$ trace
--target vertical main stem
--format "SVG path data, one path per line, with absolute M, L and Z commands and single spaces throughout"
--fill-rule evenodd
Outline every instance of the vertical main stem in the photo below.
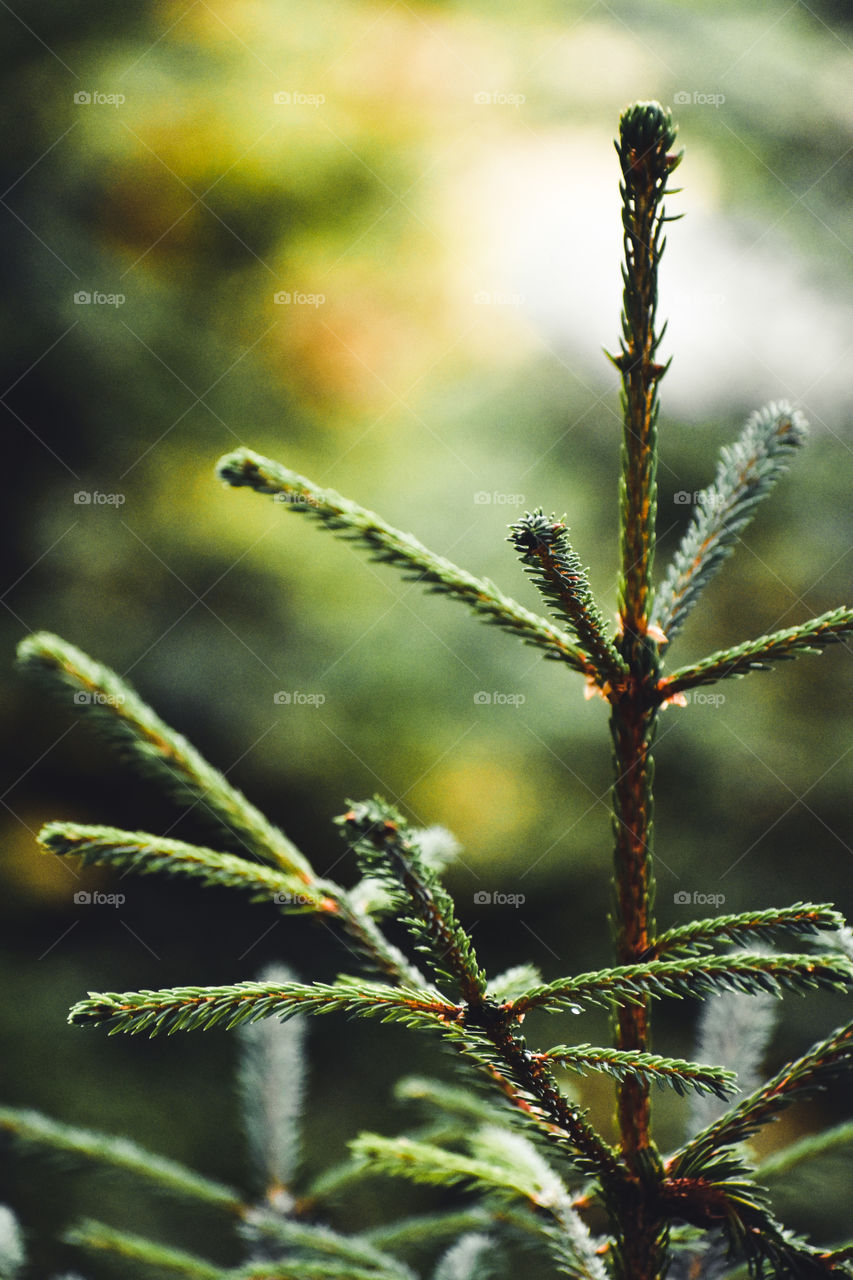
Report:
M 617 775 L 614 785 L 615 873 L 616 900 L 614 921 L 617 964 L 625 966 L 637 963 L 647 952 L 654 929 L 652 906 L 654 884 L 651 846 L 653 765 L 651 747 L 655 713 L 624 700 L 613 712 L 611 726 Z M 624 1153 L 629 1164 L 636 1153 L 649 1146 L 649 1085 L 629 1078 L 619 1090 L 619 1119 Z M 645 1051 L 649 1045 L 648 1001 L 641 1004 L 620 1006 L 618 1017 L 618 1048 Z
M 657 712 L 645 704 L 645 679 L 633 676 L 626 690 L 613 705 L 610 725 L 613 741 L 615 776 L 613 792 L 615 841 L 613 922 L 618 966 L 632 966 L 644 957 L 654 936 L 654 881 L 652 855 L 652 798 L 653 762 L 651 750 Z M 662 1167 L 650 1134 L 650 1085 L 638 1077 L 629 1077 L 618 1086 L 617 1113 L 626 1178 L 617 1208 L 620 1240 L 618 1255 L 622 1280 L 658 1280 L 663 1275 L 665 1230 L 657 1204 Z M 619 1005 L 615 1017 L 615 1038 L 619 1050 L 647 1051 L 650 1041 L 649 1002 Z
M 666 369 L 655 361 L 661 334 L 656 331 L 657 271 L 664 245 L 662 201 L 667 181 L 679 158 L 669 153 L 676 135 L 669 114 L 656 103 L 636 103 L 622 115 L 617 146 L 622 172 L 624 266 L 621 351 L 614 361 L 622 376 L 624 420 L 620 498 L 620 651 L 630 673 L 610 698 L 615 777 L 613 792 L 615 838 L 613 923 L 618 965 L 629 966 L 643 959 L 653 938 L 652 789 L 653 767 L 651 748 L 657 714 L 652 695 L 659 669 L 656 640 L 649 634 L 656 513 L 657 386 Z M 636 1078 L 625 1080 L 618 1088 L 618 1118 L 626 1177 L 614 1208 L 618 1226 L 618 1265 L 622 1280 L 659 1280 L 665 1267 L 666 1228 L 657 1205 L 662 1166 L 651 1139 L 649 1085 Z M 647 1002 L 619 1007 L 615 1018 L 617 1047 L 623 1050 L 644 1051 L 649 1047 L 649 1008 Z

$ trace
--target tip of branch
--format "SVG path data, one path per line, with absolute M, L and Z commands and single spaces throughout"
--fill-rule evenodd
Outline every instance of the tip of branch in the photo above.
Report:
M 242 448 L 222 457 L 216 465 L 216 474 L 219 479 L 234 487 L 252 485 L 261 460 L 259 456 L 250 450 Z
M 630 186 L 651 179 L 656 182 L 664 181 L 680 162 L 683 153 L 673 153 L 677 130 L 669 110 L 655 101 L 640 101 L 627 106 L 620 119 L 620 133 L 617 149 L 626 183 Z
M 59 652 L 65 644 L 59 637 L 52 633 L 44 631 L 30 634 L 19 643 L 16 650 L 16 656 L 18 663 L 24 666 L 43 663 L 47 659 L 57 662 Z

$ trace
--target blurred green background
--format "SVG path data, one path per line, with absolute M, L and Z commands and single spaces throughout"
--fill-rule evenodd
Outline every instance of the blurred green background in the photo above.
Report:
M 723 445 L 763 401 L 790 397 L 812 422 L 812 440 L 686 628 L 673 664 L 851 601 L 853 105 L 850 7 L 837 3 L 533 3 L 202 0 L 3 5 L 2 370 L 5 451 L 2 706 L 2 1100 L 133 1137 L 232 1183 L 246 1177 L 233 1078 L 235 1045 L 225 1033 L 137 1043 L 66 1028 L 66 1007 L 86 991 L 250 979 L 268 959 L 286 959 L 303 978 L 333 975 L 348 956 L 325 932 L 223 893 L 127 878 L 121 911 L 74 904 L 78 887 L 116 887 L 39 855 L 33 836 L 49 818 L 111 823 L 205 840 L 209 832 L 119 765 L 79 718 L 12 672 L 14 644 L 31 629 L 51 629 L 115 668 L 298 842 L 321 871 L 353 879 L 331 822 L 346 800 L 381 791 L 419 824 L 446 824 L 466 849 L 449 879 L 491 969 L 530 958 L 549 976 L 608 962 L 609 748 L 604 704 L 584 702 L 580 681 L 259 496 L 225 489 L 212 475 L 218 456 L 244 443 L 346 494 L 536 609 L 536 598 L 505 541 L 506 525 L 527 507 L 564 512 L 603 607 L 615 608 L 618 386 L 601 348 L 616 346 L 620 300 L 618 168 L 611 141 L 627 102 L 652 97 L 674 108 L 685 153 L 661 285 L 671 369 L 662 386 L 659 565 L 665 564 Z M 656 819 L 661 924 L 685 919 L 674 892 L 722 894 L 730 912 L 812 897 L 851 911 L 851 649 L 840 645 L 825 656 L 719 688 L 725 702 L 667 710 L 659 731 Z M 358 1129 L 402 1124 L 388 1090 L 401 1069 L 446 1069 L 429 1045 L 388 1028 L 313 1024 L 310 1173 L 340 1155 Z M 0 1188 L 32 1234 L 35 1276 L 73 1257 L 50 1244 L 55 1225 L 86 1211 L 228 1261 L 234 1244 L 154 1203 L 11 1158 Z M 837 999 L 788 1000 L 769 1066 L 849 1017 Z M 833 1238 L 846 1233 L 844 1175 L 817 1198 L 791 1196 L 793 1225 Z M 662 1008 L 656 1048 L 689 1054 L 697 1009 Z M 845 1110 L 842 1091 L 778 1124 L 769 1143 Z M 387 1215 L 396 1202 L 380 1184 L 340 1213 Z M 685 1104 L 661 1099 L 659 1138 L 678 1141 Z M 586 1081 L 580 1094 L 610 1132 L 610 1095 Z M 475 907 L 475 891 L 525 895 L 524 907 Z M 273 702 L 278 690 L 323 695 L 323 704 Z

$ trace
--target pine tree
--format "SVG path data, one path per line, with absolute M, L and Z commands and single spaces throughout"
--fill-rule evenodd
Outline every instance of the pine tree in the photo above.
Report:
M 217 473 L 226 484 L 285 499 L 281 509 L 317 521 L 434 592 L 445 593 L 578 675 L 608 703 L 613 753 L 613 965 L 545 982 L 529 964 L 490 976 L 441 879 L 453 838 L 415 829 L 381 797 L 349 803 L 337 823 L 363 877 L 353 890 L 315 873 L 311 861 L 111 671 L 55 636 L 37 633 L 20 646 L 20 663 L 54 687 L 86 694 L 85 711 L 130 761 L 156 778 L 181 801 L 201 802 L 219 836 L 210 848 L 112 827 L 52 822 L 39 835 L 44 850 L 122 871 L 182 877 L 241 891 L 284 912 L 310 914 L 339 929 L 361 964 L 331 983 L 303 982 L 281 968 L 227 986 L 91 993 L 70 1010 L 72 1024 L 128 1034 L 236 1027 L 243 1041 L 242 1090 L 256 1185 L 246 1192 L 218 1184 L 121 1138 L 79 1130 L 26 1111 L 0 1110 L 0 1129 L 16 1144 L 107 1170 L 228 1216 L 244 1243 L 245 1263 L 234 1270 L 89 1220 L 70 1228 L 69 1241 L 161 1276 L 412 1280 L 410 1257 L 431 1248 L 433 1280 L 469 1280 L 505 1274 L 505 1246 L 538 1248 L 556 1273 L 589 1280 L 735 1275 L 744 1264 L 755 1277 L 851 1275 L 852 1242 L 829 1249 L 799 1237 L 775 1218 L 769 1192 L 780 1173 L 853 1141 L 851 1123 L 794 1144 L 757 1167 L 747 1144 L 761 1127 L 853 1065 L 853 1024 L 842 1026 L 765 1080 L 760 1059 L 772 1027 L 771 1002 L 785 990 L 849 992 L 853 981 L 851 932 L 830 904 L 811 903 L 711 917 L 659 932 L 654 918 L 653 746 L 659 713 L 692 690 L 822 649 L 853 634 L 853 609 L 843 608 L 669 670 L 667 652 L 704 587 L 731 554 L 746 524 L 805 441 L 806 423 L 791 405 L 776 402 L 754 414 L 720 463 L 657 590 L 653 587 L 659 382 L 658 269 L 664 248 L 665 194 L 678 163 L 672 119 L 658 104 L 640 102 L 623 112 L 618 142 L 624 238 L 622 333 L 614 363 L 621 375 L 624 422 L 621 463 L 619 616 L 614 631 L 600 611 L 564 520 L 534 510 L 511 525 L 509 540 L 543 597 L 548 616 L 539 616 L 353 502 L 245 448 L 220 460 Z M 458 1063 L 461 1083 L 410 1077 L 398 1091 L 428 1117 L 401 1137 L 361 1133 L 349 1160 L 302 1187 L 298 1124 L 304 1087 L 304 1032 L 307 1015 L 340 1014 L 402 1023 L 441 1040 Z M 328 1224 L 335 1198 L 361 1178 L 385 1176 L 465 1190 L 459 1207 L 345 1234 Z M 698 1062 L 650 1051 L 652 1001 L 665 996 L 708 1000 Z M 528 1012 L 578 1013 L 594 1004 L 611 1011 L 614 1043 L 531 1044 L 521 1027 Z M 559 1071 L 604 1073 L 614 1081 L 619 1141 L 611 1145 L 558 1082 Z M 678 1150 L 660 1153 L 652 1133 L 652 1084 L 694 1097 L 690 1130 Z M 12 1217 L 4 1226 L 10 1274 L 23 1255 L 20 1234 Z M 382 924 L 389 914 L 409 933 L 406 952 L 390 941 Z

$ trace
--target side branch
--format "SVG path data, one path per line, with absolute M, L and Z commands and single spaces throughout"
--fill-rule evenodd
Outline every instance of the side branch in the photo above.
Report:
M 757 941 L 775 942 L 780 934 L 815 936 L 822 930 L 840 930 L 844 925 L 844 918 L 828 904 L 797 903 L 790 907 L 723 915 L 676 926 L 657 936 L 644 959 L 651 960 L 664 956 L 689 955 L 709 950 L 713 945 L 727 942 L 748 945 Z
M 804 991 L 820 987 L 845 993 L 853 986 L 853 963 L 844 956 L 745 953 L 702 955 L 667 961 L 660 960 L 598 971 L 556 981 L 533 989 L 511 1003 L 507 1008 L 516 1018 L 536 1009 L 579 1012 L 578 1003 L 605 1005 L 610 1003 L 642 1005 L 646 997 L 694 998 L 721 991 L 762 992 L 778 995 L 784 990 Z
M 695 664 L 681 668 L 658 682 L 656 697 L 662 703 L 678 693 L 729 678 L 740 678 L 752 671 L 769 671 L 773 662 L 792 659 L 804 654 L 819 654 L 830 644 L 842 642 L 853 634 L 853 609 L 841 607 L 795 627 L 780 630 L 747 642 L 731 649 L 715 653 Z
M 67 692 L 70 700 L 104 730 L 105 734 L 147 771 L 165 780 L 172 793 L 198 804 L 201 815 L 212 819 L 245 850 L 310 884 L 314 874 L 308 861 L 296 846 L 194 749 L 187 739 L 167 726 L 118 674 L 58 637 L 48 633 L 37 633 L 26 638 L 18 647 L 18 662 L 25 670 L 49 684 L 53 690 Z
M 732 552 L 762 497 L 769 493 L 789 464 L 796 449 L 804 443 L 807 429 L 804 418 L 786 402 L 774 402 L 752 415 L 735 445 L 722 449 L 714 483 L 705 491 L 657 595 L 655 621 L 670 642 L 678 632 L 701 591 Z
M 520 553 L 522 561 L 545 598 L 556 604 L 578 638 L 582 649 L 589 654 L 595 666 L 597 682 L 600 688 L 618 686 L 628 672 L 628 666 L 606 633 L 606 625 L 595 603 L 585 571 L 567 537 L 565 524 L 554 517 L 546 518 L 541 509 L 535 513 L 528 513 L 511 528 L 510 540 Z
M 457 921 L 452 898 L 423 862 L 415 840 L 398 812 L 380 799 L 356 804 L 338 821 L 356 852 L 364 876 L 377 878 L 390 891 L 393 901 L 413 914 L 403 919 L 439 979 L 448 979 L 457 986 L 464 1001 L 471 1007 L 482 1005 L 486 998 L 487 979 L 478 962 L 470 937 Z
M 446 559 L 431 552 L 411 535 L 395 529 L 373 513 L 331 490 L 321 488 L 309 480 L 271 460 L 244 448 L 221 459 L 217 469 L 220 478 L 234 487 L 247 486 L 259 492 L 280 497 L 286 510 L 308 515 L 366 547 L 374 559 L 392 564 L 402 569 L 408 579 L 421 582 L 434 592 L 446 594 L 467 604 L 486 621 L 510 631 L 525 642 L 544 650 L 547 657 L 563 661 L 585 675 L 591 672 L 589 657 L 563 632 L 505 595 L 489 580 L 475 577 Z
M 432 992 L 349 980 L 331 984 L 272 984 L 245 982 L 225 987 L 187 987 L 119 993 L 90 993 L 88 998 L 71 1007 L 68 1021 L 73 1025 L 99 1025 L 114 1033 L 138 1034 L 146 1032 L 152 1037 L 158 1033 L 211 1028 L 220 1025 L 228 1028 L 274 1016 L 283 1021 L 300 1013 L 321 1014 L 343 1011 L 359 1016 L 395 1019 L 409 1025 L 457 1023 L 464 1009 L 437 998 Z
M 745 1140 L 795 1101 L 811 1095 L 840 1073 L 853 1065 L 853 1023 L 840 1028 L 823 1041 L 816 1044 L 802 1057 L 785 1065 L 775 1076 L 698 1134 L 668 1161 L 668 1172 L 672 1178 L 693 1176 L 724 1147 L 732 1146 Z

